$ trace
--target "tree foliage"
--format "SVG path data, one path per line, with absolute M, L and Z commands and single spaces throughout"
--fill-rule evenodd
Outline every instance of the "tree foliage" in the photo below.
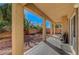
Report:
M 3 31 L 8 30 L 6 31 L 11 31 L 12 21 L 12 4 L 5 4 L 1 6 L 0 7 L 0 32 Z M 30 23 L 32 22 L 27 20 L 29 19 L 24 18 L 24 28 L 27 32 L 28 33 L 29 33 L 29 29 L 35 29 L 41 31 L 42 31 L 42 27 L 38 25 L 35 26 Z
M 9 4 L 5 4 L 1 6 L 0 7 L 0 31 L 6 30 L 11 31 L 11 26 L 12 22 L 11 21 L 12 17 L 11 10 L 12 12 L 12 7 L 11 6 L 13 5 Z
M 27 34 L 29 34 L 29 30 L 32 29 L 39 30 L 37 31 L 42 32 L 42 27 L 37 24 L 38 25 L 35 25 L 31 24 L 31 21 L 27 21 L 29 20 L 25 18 L 24 24 L 24 28 L 25 28 Z

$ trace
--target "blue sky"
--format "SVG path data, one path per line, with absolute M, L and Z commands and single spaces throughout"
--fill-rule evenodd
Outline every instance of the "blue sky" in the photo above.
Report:
M 37 24 L 42 25 L 43 19 L 34 13 L 27 10 L 24 10 L 24 14 L 26 19 L 30 21 L 31 21 L 32 24 L 35 25 Z M 46 21 L 46 27 L 49 28 L 50 28 L 50 22 L 48 21 Z

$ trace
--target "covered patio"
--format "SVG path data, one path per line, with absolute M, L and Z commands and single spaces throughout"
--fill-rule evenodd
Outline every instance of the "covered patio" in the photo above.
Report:
M 75 55 L 75 53 L 73 49 L 69 44 L 65 44 L 61 42 L 59 36 L 54 35 L 57 37 L 50 37 L 46 39 L 48 41 L 44 42 L 41 42 L 37 45 L 30 49 L 23 54 L 27 55 Z
M 79 20 L 78 13 L 79 9 L 78 7 L 78 3 L 77 5 L 75 4 L 68 4 L 70 3 L 64 4 L 64 3 L 62 4 L 44 3 L 45 4 L 41 3 L 32 3 L 20 4 L 16 3 L 18 4 L 12 4 L 12 54 L 15 55 L 19 55 L 17 54 L 21 55 L 24 54 L 29 55 L 27 54 L 38 55 L 42 55 L 40 54 L 45 55 L 62 55 L 66 54 L 64 55 L 68 54 L 66 55 L 72 54 L 76 54 L 74 53 L 78 54 L 79 48 L 78 43 L 79 45 L 79 36 L 78 38 L 79 34 L 79 27 L 78 27 L 79 23 L 78 18 Z M 43 25 L 42 23 L 43 30 L 42 32 L 43 42 L 41 42 L 36 46 L 29 50 L 25 52 L 24 51 L 24 9 L 28 9 L 29 11 L 33 12 L 39 16 L 43 18 Z M 78 28 L 76 28 L 75 27 L 76 34 L 77 46 L 75 52 L 72 50 L 74 50 L 70 43 L 71 35 L 71 30 L 69 29 L 71 29 L 70 25 L 71 27 L 70 22 L 71 24 L 70 20 L 75 16 L 77 16 L 74 18 L 76 18 L 78 23 L 76 24 Z M 63 35 L 66 31 L 68 33 L 69 43 L 70 44 L 63 44 L 61 41 L 59 35 L 58 37 L 54 37 L 57 36 L 55 32 L 55 27 L 56 23 L 61 23 L 63 27 L 62 30 L 61 34 L 62 33 Z M 49 38 L 46 38 L 46 20 L 49 20 L 51 23 L 50 35 Z M 54 28 L 52 28 L 52 23 L 54 26 Z M 64 48 L 65 47 L 67 48 Z

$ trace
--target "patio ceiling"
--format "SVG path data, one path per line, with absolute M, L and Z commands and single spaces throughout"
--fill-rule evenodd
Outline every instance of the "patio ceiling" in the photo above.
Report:
M 41 15 L 39 16 L 43 16 L 43 15 L 47 17 L 47 19 L 53 22 L 61 22 L 61 18 L 64 16 L 68 16 L 68 18 L 71 16 L 74 10 L 74 3 L 31 3 L 29 4 L 29 3 L 24 5 L 27 6 L 24 8 L 31 10 L 29 11 L 36 12 L 34 13 Z
M 56 20 L 54 21 L 59 22 L 62 16 L 68 16 L 68 18 L 71 16 L 74 10 L 74 4 L 68 3 L 33 3 L 42 11 L 53 20 Z
M 52 20 L 51 20 L 49 16 L 48 16 L 36 6 L 32 3 L 29 3 L 25 5 L 24 9 L 28 10 L 40 16 L 44 19 L 44 18 L 50 20 L 50 21 L 56 23 Z

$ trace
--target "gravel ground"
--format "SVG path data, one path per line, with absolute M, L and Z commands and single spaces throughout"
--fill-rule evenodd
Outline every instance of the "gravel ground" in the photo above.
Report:
M 34 35 L 25 35 L 24 43 L 25 41 L 24 48 L 24 52 L 38 44 L 40 44 L 38 43 L 42 41 L 42 35 L 40 34 L 36 34 Z M 11 43 L 12 45 L 11 38 L 9 37 L 7 38 L 1 39 L 0 42 L 0 55 L 11 55 L 11 52 L 12 48 L 11 50 L 12 46 Z M 45 36 L 48 37 L 50 35 Z M 29 41 L 29 45 L 27 44 Z

